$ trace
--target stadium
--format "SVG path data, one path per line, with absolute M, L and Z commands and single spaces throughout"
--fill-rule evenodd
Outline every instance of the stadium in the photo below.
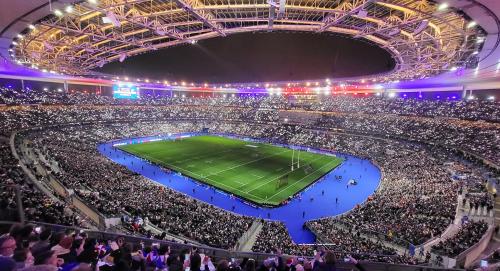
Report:
M 46 0 L 0 1 L 0 270 L 156 270 L 183 271 L 500 270 L 500 200 L 497 196 L 500 178 L 500 2 L 496 0 L 159 0 Z

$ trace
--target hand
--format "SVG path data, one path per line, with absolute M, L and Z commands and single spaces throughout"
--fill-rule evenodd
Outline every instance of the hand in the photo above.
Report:
M 358 260 L 357 260 L 351 256 L 349 255 L 348 257 L 350 261 L 350 263 L 355 264 L 355 265 L 358 264 Z
M 321 254 L 322 253 L 318 252 L 314 255 L 315 260 L 320 261 L 321 259 Z

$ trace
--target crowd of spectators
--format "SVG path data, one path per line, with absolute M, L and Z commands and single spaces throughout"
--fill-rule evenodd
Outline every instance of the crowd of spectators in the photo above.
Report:
M 35 89 L 27 88 L 23 90 L 14 88 L 0 87 L 0 104 L 16 105 L 29 104 L 80 104 L 113 105 L 123 104 L 136 105 L 187 105 L 251 107 L 265 109 L 301 109 L 310 111 L 341 112 L 365 114 L 371 115 L 388 114 L 430 117 L 443 117 L 470 120 L 485 120 L 493 122 L 500 122 L 500 110 L 495 100 L 463 99 L 457 97 L 450 99 L 392 98 L 373 95 L 345 95 L 340 94 L 329 96 L 318 95 L 317 99 L 301 101 L 294 96 L 287 97 L 276 95 L 221 94 L 216 96 L 208 97 L 191 98 L 182 93 L 177 93 L 172 96 L 145 90 L 141 95 L 141 99 L 135 100 L 117 100 L 105 95 L 88 94 L 75 91 L 68 93 L 61 90 L 56 91 L 47 89 Z
M 35 188 L 33 183 L 29 181 L 19 165 L 18 161 L 12 156 L 7 140 L 0 136 L 0 221 L 18 221 L 20 216 L 17 196 L 20 196 L 20 202 L 24 210 L 25 219 L 32 221 L 43 221 L 49 223 L 68 225 L 80 225 L 80 220 L 79 216 L 70 214 L 64 210 L 68 207 L 62 202 L 46 195 Z
M 291 257 L 284 257 L 279 250 L 259 262 L 252 258 L 226 258 L 219 256 L 212 256 L 210 251 L 206 251 L 202 248 L 185 246 L 170 247 L 168 243 L 160 243 L 137 241 L 127 241 L 123 236 L 97 237 L 92 233 L 69 228 L 55 232 L 51 227 L 42 227 L 31 224 L 24 225 L 15 224 L 7 231 L 0 231 L 0 270 L 11 271 L 21 270 L 28 271 L 55 271 L 59 270 L 84 271 L 98 270 L 107 271 L 130 271 L 161 270 L 180 271 L 185 270 L 202 271 L 264 271 L 268 270 L 281 271 L 305 270 L 312 271 L 324 271 L 335 270 L 337 263 L 336 255 L 332 252 L 323 250 L 317 252 L 313 258 Z M 362 264 L 350 256 L 347 261 L 351 268 L 361 271 L 365 270 Z
M 41 126 L 45 128 L 20 132 L 16 141 L 17 146 L 24 146 L 57 165 L 50 174 L 86 202 L 106 216 L 120 216 L 124 213 L 145 218 L 161 229 L 176 235 L 181 235 L 208 245 L 224 248 L 232 248 L 254 219 L 227 212 L 154 183 L 125 169 L 100 155 L 96 148 L 98 143 L 115 139 L 169 133 L 200 131 L 203 127 L 215 132 L 262 138 L 272 142 L 287 143 L 331 150 L 369 158 L 383 170 L 383 179 L 378 190 L 365 204 L 338 218 L 326 218 L 310 222 L 307 226 L 340 249 L 363 253 L 394 254 L 393 250 L 382 243 L 363 237 L 368 232 L 377 232 L 392 238 L 417 245 L 443 232 L 454 218 L 458 193 L 464 189 L 468 191 L 471 204 L 491 206 L 491 201 L 485 191 L 483 178 L 474 171 L 466 171 L 467 178 L 463 181 L 454 180 L 448 169 L 450 164 L 460 168 L 473 168 L 477 164 L 467 164 L 450 147 L 473 152 L 496 163 L 500 162 L 499 149 L 498 103 L 474 101 L 453 102 L 449 101 L 438 102 L 391 100 L 372 98 L 333 97 L 314 102 L 291 101 L 281 97 L 232 97 L 202 98 L 168 97 L 157 99 L 151 97 L 132 102 L 121 102 L 102 96 L 65 94 L 66 99 L 26 92 L 2 94 L 2 102 L 9 104 L 39 103 L 52 105 L 20 107 L 0 107 L 0 146 L 2 165 L 0 169 L 2 185 L 14 183 L 20 184 L 27 198 L 23 202 L 30 219 L 62 224 L 74 224 L 78 219 L 64 211 L 63 202 L 49 198 L 31 186 L 10 152 L 8 141 L 11 132 Z M 278 248 L 288 253 L 313 255 L 309 249 L 294 244 L 281 223 L 266 221 L 253 249 L 263 252 Z M 298 109 L 340 112 L 319 114 L 316 123 L 291 124 L 280 118 L 279 113 L 281 109 Z M 2 201 L 3 205 L 15 209 L 15 202 L 12 196 Z M 26 159 L 27 166 L 33 170 L 36 159 Z
M 28 137 L 35 148 L 43 150 L 44 155 L 56 161 L 64 173 L 54 173 L 64 185 L 75 190 L 78 195 L 107 215 L 118 215 L 123 211 L 145 215 L 152 222 L 171 233 L 183 235 L 208 244 L 221 246 L 221 241 L 207 240 L 191 234 L 199 231 L 200 225 L 185 221 L 177 223 L 181 218 L 176 215 L 186 216 L 186 212 L 177 208 L 187 204 L 174 197 L 169 197 L 159 203 L 155 200 L 161 198 L 158 191 L 167 191 L 169 195 L 176 193 L 167 189 L 152 188 L 150 182 L 139 176 L 128 173 L 128 171 L 100 156 L 95 147 L 100 142 L 116 138 L 156 134 L 166 131 L 173 132 L 198 131 L 203 127 L 209 127 L 211 131 L 223 133 L 235 133 L 256 137 L 266 137 L 270 140 L 327 149 L 331 149 L 373 159 L 385 171 L 383 184 L 377 192 L 363 207 L 355 209 L 343 217 L 334 219 L 327 218 L 308 225 L 316 232 L 323 234 L 327 241 L 359 252 L 372 253 L 377 250 L 384 251 L 380 244 L 365 240 L 361 242 L 356 232 L 341 232 L 345 235 L 338 234 L 338 229 L 331 227 L 331 223 L 335 223 L 388 235 L 416 244 L 420 244 L 444 231 L 454 217 L 459 189 L 472 185 L 477 186 L 475 182 L 462 183 L 454 181 L 442 159 L 448 159 L 446 165 L 460 163 L 460 160 L 452 160 L 452 154 L 445 158 L 437 159 L 433 156 L 438 150 L 430 150 L 418 144 L 372 138 L 334 134 L 324 131 L 311 131 L 292 125 L 273 126 L 242 123 L 196 122 L 183 121 L 174 123 L 146 123 L 107 125 L 72 126 L 33 132 Z M 265 223 L 266 230 L 258 238 L 254 250 L 265 251 L 278 247 L 287 253 L 306 253 L 291 241 L 283 225 L 279 223 L 271 224 Z M 215 228 L 204 229 L 212 233 L 210 237 L 215 238 L 218 227 L 221 240 L 228 240 L 227 227 L 216 224 Z M 248 226 L 248 221 L 234 237 L 228 248 L 235 243 L 237 238 Z M 108 172 L 115 172 L 121 181 L 114 181 Z M 153 199 L 154 205 L 162 208 L 149 208 L 149 199 Z M 228 225 L 239 219 L 234 217 L 227 220 Z M 211 217 L 208 221 L 225 221 L 215 217 Z
M 433 251 L 438 254 L 450 257 L 455 257 L 479 241 L 488 229 L 488 224 L 482 221 L 477 222 L 473 221 L 469 221 L 464 223 L 458 232 L 452 237 L 440 242 L 436 245 L 432 247 Z

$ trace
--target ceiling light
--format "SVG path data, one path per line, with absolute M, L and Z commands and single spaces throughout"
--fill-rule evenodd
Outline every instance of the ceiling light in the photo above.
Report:
M 478 24 L 474 21 L 472 21 L 467 24 L 467 28 L 471 28 L 477 25 Z
M 451 68 L 450 71 L 456 71 L 458 68 L 455 66 Z
M 442 3 L 438 6 L 437 10 L 439 11 L 443 11 L 445 10 L 449 7 L 448 3 Z
M 19 44 L 15 41 L 13 41 L 12 44 L 16 46 Z
M 118 19 L 116 15 L 116 14 L 111 11 L 108 11 L 106 14 L 106 16 L 102 18 L 103 22 L 106 23 L 112 23 L 115 27 L 119 27 L 121 26 L 121 22 Z
M 65 12 L 69 13 L 73 13 L 74 10 L 72 6 L 68 6 L 65 8 Z
M 31 25 L 28 25 L 29 29 L 34 30 L 36 28 L 33 24 L 29 24 Z
M 483 43 L 484 41 L 484 37 L 478 37 L 476 41 L 477 44 Z
M 59 17 L 62 17 L 63 16 L 63 12 L 61 10 L 57 9 L 55 9 L 54 12 L 55 15 Z
M 17 38 L 22 39 L 23 39 L 24 36 L 20 34 L 17 34 Z
M 111 18 L 106 17 L 102 17 L 102 22 L 105 24 L 109 24 L 113 22 L 109 19 Z

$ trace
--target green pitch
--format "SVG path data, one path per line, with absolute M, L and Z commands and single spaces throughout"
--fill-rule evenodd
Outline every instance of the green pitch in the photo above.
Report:
M 123 150 L 180 173 L 250 201 L 258 204 L 275 206 L 303 189 L 339 165 L 343 159 L 332 156 L 300 151 L 294 152 L 290 149 L 267 144 L 256 143 L 216 136 L 196 136 L 172 141 L 159 141 L 118 146 Z M 292 153 L 294 157 L 294 163 L 292 171 Z

